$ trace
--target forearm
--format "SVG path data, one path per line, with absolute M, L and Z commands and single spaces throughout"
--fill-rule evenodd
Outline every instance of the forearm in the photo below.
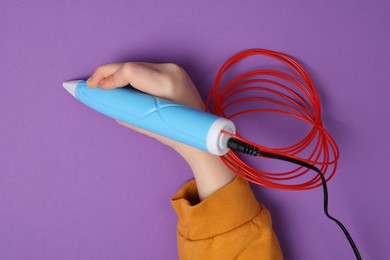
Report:
M 175 150 L 187 161 L 193 172 L 197 186 L 200 201 L 204 200 L 213 193 L 221 188 L 230 182 L 234 179 L 235 175 L 221 160 L 218 156 L 209 153 L 201 150 L 186 146 L 182 146 Z

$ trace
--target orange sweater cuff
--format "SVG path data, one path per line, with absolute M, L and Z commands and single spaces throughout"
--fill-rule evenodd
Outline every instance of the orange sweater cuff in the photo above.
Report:
M 199 204 L 198 194 L 195 179 L 187 183 L 172 197 L 171 202 L 179 218 L 178 227 L 178 232 L 184 237 L 190 240 L 196 240 L 205 239 L 216 236 L 234 229 L 248 222 L 258 215 L 262 209 L 261 205 L 257 201 L 247 181 L 237 176 L 233 181 L 218 190 L 201 202 Z

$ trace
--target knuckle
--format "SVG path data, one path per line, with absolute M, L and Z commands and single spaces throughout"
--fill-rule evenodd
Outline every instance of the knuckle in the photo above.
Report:
M 100 66 L 97 68 L 96 69 L 94 73 L 95 75 L 99 75 L 103 73 L 104 69 L 103 65 L 101 66 Z
M 174 63 L 167 63 L 166 66 L 170 72 L 174 74 L 179 75 L 184 73 L 184 69 L 180 66 Z
M 128 78 L 132 76 L 135 72 L 137 68 L 137 64 L 130 62 L 128 62 L 123 65 L 123 72 L 125 77 Z
M 165 85 L 166 89 L 170 94 L 170 95 L 174 95 L 179 89 L 181 84 L 180 83 L 184 77 L 185 73 L 184 69 L 178 65 L 173 63 L 167 63 L 166 65 L 165 63 L 166 71 L 166 72 L 164 76 Z

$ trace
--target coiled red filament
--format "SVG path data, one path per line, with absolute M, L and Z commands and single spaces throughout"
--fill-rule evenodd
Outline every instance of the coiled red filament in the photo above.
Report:
M 310 124 L 312 129 L 303 139 L 292 145 L 286 147 L 272 148 L 253 143 L 236 134 L 224 133 L 255 146 L 263 151 L 283 155 L 303 161 L 318 167 L 328 182 L 332 178 L 336 170 L 339 156 L 339 150 L 335 141 L 323 126 L 321 118 L 320 101 L 315 85 L 307 71 L 294 59 L 284 54 L 264 49 L 252 49 L 237 54 L 224 63 L 217 74 L 212 90 L 209 95 L 206 104 L 206 112 L 212 103 L 212 113 L 232 120 L 247 113 L 278 113 L 296 118 Z M 222 161 L 233 171 L 244 179 L 262 186 L 287 190 L 306 190 L 315 188 L 322 185 L 320 176 L 316 174 L 311 177 L 301 178 L 310 170 L 301 166 L 297 166 L 292 170 L 276 173 L 256 169 L 247 164 L 231 150 L 225 156 L 221 157 Z M 273 58 L 290 68 L 291 73 L 275 70 L 254 70 L 239 75 L 228 81 L 225 85 L 221 86 L 222 78 L 227 70 L 240 61 L 253 55 L 261 55 Z M 246 109 L 233 113 L 227 113 L 227 109 L 235 105 L 240 105 L 244 102 L 252 102 L 255 101 L 261 103 L 261 107 Z M 255 96 L 244 96 L 250 92 L 258 93 Z

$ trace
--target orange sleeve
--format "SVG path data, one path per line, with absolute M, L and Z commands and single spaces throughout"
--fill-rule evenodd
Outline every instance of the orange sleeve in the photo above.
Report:
M 247 181 L 237 176 L 234 180 L 214 193 L 203 201 L 199 202 L 195 179 L 184 185 L 172 198 L 171 202 L 179 218 L 177 231 L 178 245 L 178 250 L 180 259 L 255 259 L 274 260 L 283 259 L 282 253 L 277 238 L 272 229 L 272 221 L 269 211 L 257 201 Z

